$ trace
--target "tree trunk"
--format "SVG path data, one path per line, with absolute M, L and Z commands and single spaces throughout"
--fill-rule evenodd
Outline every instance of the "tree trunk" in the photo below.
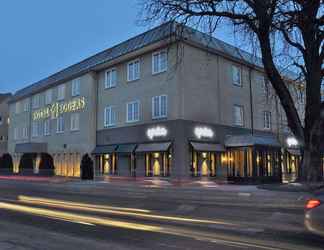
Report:
M 297 181 L 302 182 L 318 182 L 323 180 L 323 170 L 321 164 L 321 153 L 319 148 L 314 147 L 310 145 L 310 149 L 304 149 L 303 158 L 301 166 L 299 170 L 298 177 Z

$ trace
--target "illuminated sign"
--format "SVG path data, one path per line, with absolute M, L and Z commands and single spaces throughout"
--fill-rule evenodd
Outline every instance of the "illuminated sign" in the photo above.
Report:
M 156 137 L 164 137 L 166 136 L 168 132 L 166 128 L 162 127 L 158 127 L 160 126 L 148 129 L 146 135 L 147 133 L 148 138 L 152 140 L 153 139 Z
M 58 103 L 58 102 L 52 104 L 48 106 L 38 110 L 32 113 L 32 117 L 33 121 L 38 120 L 50 118 L 54 119 L 58 117 L 60 115 L 64 113 L 79 111 L 84 109 L 86 105 L 85 98 L 83 97 L 79 97 L 81 98 L 76 98 L 70 101 L 62 103 Z
M 298 142 L 296 138 L 294 137 L 288 137 L 286 141 L 286 142 L 289 148 L 290 147 L 298 146 L 299 143 Z
M 194 133 L 195 135 L 198 139 L 205 138 L 212 138 L 214 135 L 214 133 L 210 128 L 206 127 L 197 127 L 194 129 Z

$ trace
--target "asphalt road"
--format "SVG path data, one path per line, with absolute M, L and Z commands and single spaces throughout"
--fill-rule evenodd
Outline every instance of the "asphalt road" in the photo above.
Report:
M 303 204 L 306 194 L 289 194 L 277 192 L 252 190 L 244 193 L 208 188 L 140 187 L 132 185 L 79 183 L 50 184 L 46 183 L 30 183 L 18 181 L 0 181 L 0 250 L 13 249 L 70 249 L 179 249 L 261 249 L 265 250 L 280 249 L 323 249 L 324 239 L 305 232 L 303 225 Z

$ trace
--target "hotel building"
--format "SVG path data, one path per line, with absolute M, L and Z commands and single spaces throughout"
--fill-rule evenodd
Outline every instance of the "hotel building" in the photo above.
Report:
M 286 140 L 289 134 L 284 113 L 276 96 L 265 78 L 261 61 L 248 53 L 198 31 L 170 22 L 155 28 L 84 60 L 38 82 L 16 92 L 10 104 L 9 151 L 14 159 L 15 171 L 19 173 L 19 162 L 23 154 L 31 154 L 35 159 L 35 170 L 41 153 L 53 158 L 56 175 L 80 176 L 80 158 L 87 153 L 95 160 L 95 176 L 115 175 L 128 176 L 154 176 L 176 178 L 207 176 L 235 180 L 260 178 L 266 181 L 281 181 L 282 172 L 294 172 L 298 162 L 299 154 L 297 149 L 287 149 Z M 302 111 L 304 101 L 303 86 L 287 82 L 296 98 L 296 107 Z
M 10 93 L 6 93 L 4 94 L 0 94 L 0 158 L 3 154 L 7 153 L 8 141 L 8 133 L 9 113 L 9 107 L 8 103 L 12 95 Z

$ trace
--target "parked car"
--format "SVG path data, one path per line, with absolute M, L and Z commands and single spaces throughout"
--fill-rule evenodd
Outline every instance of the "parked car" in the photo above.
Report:
M 310 199 L 306 202 L 305 209 L 305 225 L 307 229 L 308 230 L 313 233 L 324 237 L 324 190 L 320 190 L 314 197 L 314 198 Z

